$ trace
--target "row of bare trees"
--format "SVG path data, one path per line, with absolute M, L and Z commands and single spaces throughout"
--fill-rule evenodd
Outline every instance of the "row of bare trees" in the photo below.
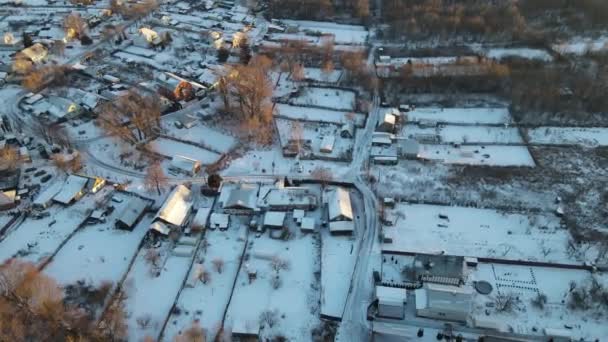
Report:
M 282 18 L 287 17 L 299 19 L 324 19 L 335 14 L 351 14 L 356 17 L 366 19 L 370 16 L 370 4 L 369 0 L 269 0 L 269 12 L 271 17 L 278 18 Z

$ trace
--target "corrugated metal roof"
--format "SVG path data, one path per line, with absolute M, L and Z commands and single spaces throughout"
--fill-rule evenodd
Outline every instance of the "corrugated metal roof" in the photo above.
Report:
M 183 226 L 192 206 L 191 197 L 191 192 L 185 185 L 178 185 L 172 192 L 167 199 L 157 214 L 155 219 L 160 219 L 168 223 L 179 227 Z
M 343 217 L 346 219 L 352 220 L 353 216 L 349 192 L 345 188 L 339 187 L 330 193 L 328 201 L 329 215 L 329 220 L 335 220 Z

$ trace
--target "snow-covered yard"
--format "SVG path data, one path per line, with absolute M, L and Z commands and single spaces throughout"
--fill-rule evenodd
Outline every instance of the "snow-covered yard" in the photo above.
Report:
M 172 243 L 165 241 L 157 250 L 160 255 L 157 268 L 146 258 L 149 248 L 141 248 L 127 276 L 124 286 L 127 297 L 125 303 L 127 318 L 129 341 L 142 341 L 147 335 L 156 339 L 160 334 L 166 319 L 170 314 L 175 300 L 190 269 L 192 258 L 172 255 Z
M 192 269 L 187 283 L 178 298 L 177 305 L 181 310 L 181 314 L 172 314 L 163 333 L 164 341 L 172 341 L 174 337 L 182 333 L 191 326 L 194 321 L 198 321 L 206 331 L 208 340 L 214 340 L 217 330 L 221 324 L 226 307 L 232 291 L 232 286 L 240 265 L 240 260 L 246 240 L 246 227 L 242 226 L 225 232 L 217 230 L 207 230 L 204 238 L 208 244 L 206 249 L 201 242 L 197 258 L 201 260 L 202 270 L 209 273 L 209 281 L 205 284 L 196 278 L 201 269 L 196 263 Z M 221 260 L 224 266 L 220 274 L 213 266 L 214 260 Z
M 537 128 L 529 129 L 527 132 L 530 144 L 549 145 L 578 145 L 591 147 L 608 145 L 608 128 L 590 128 L 568 127 L 539 127 Z
M 501 108 L 451 108 L 417 107 L 416 109 L 407 113 L 407 121 L 411 122 L 430 121 L 440 123 L 478 124 L 502 124 L 509 123 L 511 120 L 509 109 L 505 107 Z
M 471 276 L 470 282 L 482 280 L 489 282 L 494 290 L 488 295 L 477 294 L 474 298 L 473 315 L 475 319 L 495 321 L 507 331 L 523 334 L 536 335 L 543 335 L 546 328 L 565 330 L 572 334 L 572 340 L 581 340 L 588 341 L 601 340 L 608 335 L 608 327 L 605 323 L 605 305 L 597 301 L 592 303 L 589 309 L 573 309 L 568 306 L 572 291 L 571 284 L 575 284 L 576 288 L 591 288 L 592 279 L 596 280 L 599 285 L 605 289 L 608 285 L 608 278 L 602 274 L 593 274 L 584 270 L 574 270 L 555 268 L 480 263 Z M 513 309 L 501 312 L 488 307 L 488 303 L 495 303 L 497 294 L 505 296 L 512 294 L 516 297 Z M 531 303 L 540 295 L 546 296 L 542 307 Z
M 300 122 L 301 134 L 302 139 L 311 141 L 311 152 L 313 156 L 317 156 L 335 158 L 342 158 L 351 159 L 350 155 L 353 148 L 354 139 L 350 138 L 342 138 L 340 134 L 340 126 L 329 124 L 320 124 L 304 122 Z M 275 120 L 279 132 L 281 145 L 282 147 L 286 147 L 289 140 L 296 139 L 297 131 L 293 127 L 297 121 L 276 118 Z M 333 149 L 330 153 L 320 152 L 323 138 L 327 136 L 335 137 L 335 141 Z
M 207 150 L 197 146 L 178 141 L 165 138 L 159 138 L 150 143 L 155 151 L 167 157 L 171 158 L 177 155 L 179 155 L 196 160 L 201 161 L 202 164 L 211 164 L 217 161 L 221 157 L 218 153 Z
M 256 332 L 260 329 L 260 336 L 268 338 L 280 335 L 284 336 L 290 341 L 310 341 L 310 330 L 315 326 L 318 321 L 317 303 L 319 294 L 315 276 L 318 266 L 317 254 L 313 235 L 303 235 L 294 231 L 295 237 L 287 241 L 271 238 L 266 234 L 259 238 L 250 237 L 248 246 L 249 258 L 242 266 L 239 272 L 236 285 L 226 318 L 226 325 L 230 327 L 233 333 L 248 330 Z M 249 283 L 248 271 L 255 271 L 257 275 L 256 279 Z M 274 322 L 264 319 L 270 315 Z M 276 274 L 280 275 L 279 280 L 275 280 Z M 287 266 L 276 265 L 280 262 Z
M 368 33 L 364 26 L 338 24 L 331 22 L 323 22 L 300 20 L 292 20 L 282 19 L 281 22 L 289 26 L 293 26 L 298 27 L 301 32 L 318 34 L 319 33 L 333 35 L 336 44 L 351 44 L 356 45 L 363 44 L 367 41 Z
M 178 129 L 172 122 L 163 122 L 164 129 L 166 134 L 172 137 L 192 142 L 203 145 L 216 152 L 225 153 L 231 150 L 235 146 L 237 142 L 235 138 L 231 136 L 209 127 L 199 122 L 195 127 Z
M 84 197 L 74 204 L 66 208 L 59 205 L 54 205 L 45 211 L 51 214 L 40 219 L 28 218 L 16 229 L 11 232 L 0 244 L 0 261 L 4 261 L 13 257 L 18 257 L 35 263 L 43 261 L 46 257 L 50 257 L 61 245 L 79 226 L 86 218 L 91 211 L 96 201 L 106 195 L 110 189 L 106 188 L 95 194 L 91 194 Z
M 440 161 L 447 164 L 474 165 L 507 166 L 534 167 L 535 163 L 527 148 L 523 146 L 492 145 L 488 146 L 480 145 L 465 145 L 457 147 L 449 145 L 420 145 L 419 158 L 423 159 Z
M 304 80 L 310 80 L 315 82 L 332 83 L 337 83 L 340 79 L 343 73 L 342 70 L 332 70 L 328 72 L 320 68 L 306 67 L 304 69 Z
M 285 104 L 277 104 L 275 108 L 277 115 L 291 119 L 296 120 L 322 122 L 338 124 L 343 125 L 341 124 L 349 123 L 354 121 L 357 126 L 364 126 L 366 115 L 359 113 L 354 113 L 354 115 L 350 115 L 352 111 L 337 111 L 333 110 L 289 105 Z
M 307 87 L 301 89 L 300 93 L 301 95 L 290 101 L 292 105 L 321 107 L 341 111 L 354 111 L 356 104 L 356 94 L 354 91 L 350 91 L 339 89 L 315 87 Z
M 447 125 L 442 125 L 438 127 L 426 128 L 422 128 L 414 124 L 409 124 L 404 126 L 402 135 L 407 137 L 416 139 L 417 136 L 426 136 L 435 135 L 440 137 L 440 141 L 444 143 L 457 143 L 461 144 L 465 143 L 480 144 L 524 144 L 517 127 L 487 126 L 469 126 Z
M 357 255 L 357 250 L 356 241 L 347 237 L 331 236 L 326 230 L 322 234 L 321 299 L 321 314 L 327 317 L 342 319 L 348 295 Z
M 533 214 L 507 213 L 492 209 L 483 209 L 463 207 L 399 203 L 394 210 L 389 211 L 396 221 L 394 226 L 386 226 L 382 229 L 385 235 L 391 237 L 393 242 L 383 244 L 383 250 L 389 252 L 398 252 L 405 251 L 417 253 L 454 255 L 530 261 L 551 262 L 577 265 L 593 260 L 594 252 L 590 250 L 584 260 L 578 260 L 566 250 L 570 236 L 567 230 L 561 227 L 560 219 L 550 214 Z

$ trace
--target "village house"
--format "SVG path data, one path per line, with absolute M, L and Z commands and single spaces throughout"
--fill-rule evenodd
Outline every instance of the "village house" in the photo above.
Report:
M 170 164 L 169 169 L 174 172 L 184 174 L 188 176 L 192 177 L 196 175 L 200 172 L 201 166 L 200 161 L 194 159 L 179 155 L 175 155 L 172 159 Z
M 350 197 L 349 191 L 342 187 L 338 187 L 329 193 L 327 201 L 329 221 L 353 221 L 353 215 Z
M 297 209 L 306 210 L 314 210 L 317 206 L 317 196 L 310 191 L 310 189 L 302 187 L 285 187 L 281 188 L 273 188 L 269 190 L 262 199 L 261 197 L 260 206 L 268 209 L 269 210 L 284 210 L 284 211 Z
M 143 216 L 149 205 L 148 201 L 146 201 L 138 197 L 132 196 L 125 205 L 123 209 L 117 217 L 115 224 L 116 228 L 128 230 L 132 230 L 137 224 Z
M 212 213 L 210 217 L 210 219 L 209 228 L 213 230 L 213 229 L 217 229 L 224 230 L 228 228 L 230 221 L 230 217 L 228 214 L 218 213 Z
M 192 208 L 191 191 L 185 186 L 180 184 L 174 188 L 155 217 L 150 228 L 154 231 L 163 235 L 168 235 L 173 230 L 180 230 L 186 223 Z
M 407 296 L 407 290 L 403 288 L 398 288 L 382 286 L 376 286 L 376 297 L 378 301 L 378 316 L 380 317 L 398 319 L 403 319 L 405 315 L 405 307 Z
M 58 193 L 53 197 L 53 201 L 57 202 L 64 205 L 67 205 L 79 200 L 86 192 L 86 185 L 89 179 L 75 175 L 69 175 L 65 182 Z
M 240 184 L 235 187 L 222 187 L 222 192 L 220 195 L 220 200 L 221 206 L 224 212 L 236 215 L 250 215 L 258 210 L 256 203 L 258 190 L 258 186 L 251 184 Z
M 269 211 L 265 213 L 264 218 L 264 228 L 279 229 L 283 228 L 284 227 L 285 219 L 285 212 L 281 212 Z
M 470 315 L 472 309 L 473 291 L 470 287 L 461 287 L 437 284 L 426 283 L 422 288 L 415 290 L 416 314 L 418 316 L 442 320 L 462 322 L 466 322 Z

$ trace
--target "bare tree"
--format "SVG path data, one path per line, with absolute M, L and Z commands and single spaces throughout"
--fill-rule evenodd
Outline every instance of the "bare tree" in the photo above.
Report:
M 155 189 L 160 197 L 161 193 L 161 189 L 165 187 L 168 183 L 168 180 L 163 170 L 160 162 L 156 161 L 149 166 L 147 170 L 146 176 L 144 181 L 146 188 L 150 191 Z
M 183 334 L 176 336 L 175 342 L 206 342 L 206 337 L 203 329 L 200 325 L 198 321 L 194 321 L 189 328 L 185 330 Z
M 154 267 L 158 267 L 158 262 L 160 259 L 160 253 L 155 249 L 151 248 L 150 250 L 149 248 L 145 255 L 145 260 Z
M 260 315 L 260 325 L 264 326 L 268 326 L 269 328 L 273 328 L 278 322 L 279 318 L 279 314 L 277 310 L 264 310 Z
M 76 12 L 72 12 L 64 18 L 63 23 L 64 30 L 66 34 L 67 40 L 77 39 L 81 39 L 86 33 L 87 25 L 83 18 Z
M 518 300 L 517 296 L 513 293 L 509 292 L 510 293 L 501 293 L 496 296 L 494 301 L 496 310 L 499 312 L 512 312 L 515 308 Z
M 220 258 L 217 258 L 212 261 L 213 266 L 217 273 L 221 274 L 223 272 L 224 266 L 224 260 Z
M 282 270 L 288 270 L 290 269 L 290 265 L 289 261 L 279 257 L 280 256 L 274 255 L 276 256 L 273 256 L 270 262 L 271 263 L 271 267 L 277 274 Z
M 6 146 L 0 150 L 0 169 L 4 169 L 13 170 L 19 166 L 21 161 L 18 150 L 15 148 L 10 146 Z
M 321 182 L 322 185 L 325 185 L 334 179 L 330 169 L 323 167 L 317 167 L 311 171 L 311 178 L 313 178 Z

